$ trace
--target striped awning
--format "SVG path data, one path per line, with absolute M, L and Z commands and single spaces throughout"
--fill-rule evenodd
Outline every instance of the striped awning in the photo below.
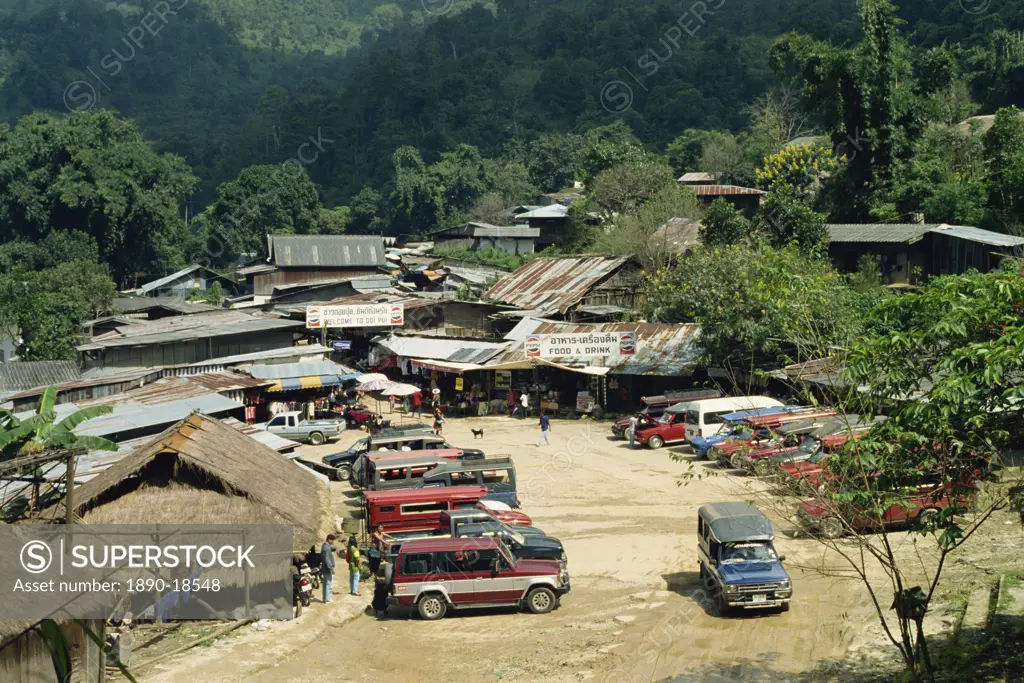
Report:
M 316 375 L 309 376 L 274 379 L 272 384 L 265 389 L 269 392 L 278 392 L 320 388 L 341 385 L 345 380 L 355 378 L 350 375 Z

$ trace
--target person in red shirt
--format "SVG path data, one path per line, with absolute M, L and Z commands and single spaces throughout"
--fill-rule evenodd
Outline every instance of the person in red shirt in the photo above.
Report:
M 422 406 L 423 398 L 421 392 L 418 391 L 412 394 L 412 403 L 414 411 L 416 412 L 419 418 L 422 418 Z

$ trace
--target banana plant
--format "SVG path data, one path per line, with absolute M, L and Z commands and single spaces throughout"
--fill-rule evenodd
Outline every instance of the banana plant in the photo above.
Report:
M 0 452 L 8 456 L 17 455 L 29 455 L 51 449 L 85 448 L 97 450 L 117 450 L 116 443 L 101 437 L 77 435 L 72 431 L 85 421 L 113 412 L 111 406 L 92 406 L 80 409 L 55 423 L 56 417 L 55 407 L 57 395 L 56 387 L 50 386 L 43 392 L 36 414 L 24 420 L 20 420 L 10 411 L 0 411 Z

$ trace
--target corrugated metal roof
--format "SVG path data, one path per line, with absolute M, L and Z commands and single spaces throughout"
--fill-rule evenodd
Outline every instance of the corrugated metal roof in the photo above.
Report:
M 689 172 L 682 175 L 678 180 L 678 182 L 685 183 L 713 183 L 716 179 L 714 174 L 703 172 Z
M 581 256 L 562 258 L 540 258 L 526 264 L 514 272 L 503 277 L 485 294 L 484 298 L 494 300 L 524 309 L 535 311 L 540 315 L 564 313 L 587 294 L 590 289 L 631 261 L 632 256 Z
M 692 190 L 699 196 L 730 196 L 753 195 L 763 195 L 768 193 L 766 191 L 754 188 L 730 185 L 693 185 L 688 188 Z
M 272 272 L 277 270 L 277 266 L 267 263 L 261 263 L 257 264 L 251 265 L 236 269 L 235 273 L 240 276 L 243 277 L 250 275 L 268 272 Z
M 368 235 L 268 235 L 268 248 L 269 260 L 278 267 L 360 267 L 385 265 L 385 251 L 383 237 Z
M 147 297 L 133 296 L 131 297 L 118 297 L 113 299 L 110 307 L 111 311 L 118 311 L 126 313 L 137 313 L 146 311 L 156 308 L 164 308 L 185 315 L 222 310 L 220 307 L 205 303 L 183 301 L 180 297 L 166 296 Z
M 568 206 L 561 204 L 553 204 L 519 214 L 514 217 L 518 220 L 522 220 L 534 218 L 538 219 L 543 218 L 565 218 L 568 213 Z
M 449 361 L 465 363 L 481 363 L 508 348 L 508 344 L 504 342 L 486 342 L 430 337 L 392 335 L 375 339 L 374 343 L 385 348 L 395 355 L 416 359 Z
M 242 403 L 215 393 L 207 394 L 148 406 L 141 410 L 134 406 L 128 405 L 115 407 L 114 413 L 89 420 L 76 427 L 73 431 L 81 435 L 108 436 L 116 433 L 174 423 L 186 417 L 196 410 L 209 415 L 222 413 L 243 407 Z
M 435 237 L 442 236 L 502 237 L 528 238 L 540 236 L 540 228 L 532 228 L 528 225 L 498 226 L 486 223 L 470 222 L 465 225 L 446 229 L 434 233 Z
M 144 296 L 150 292 L 157 291 L 174 282 L 179 279 L 201 270 L 206 272 L 209 278 L 220 280 L 229 280 L 209 269 L 193 263 L 193 265 L 161 278 L 154 280 L 134 289 L 126 291 L 140 294 Z
M 959 238 L 992 246 L 1007 247 L 1016 247 L 1024 245 L 1024 238 L 990 231 L 975 227 L 947 225 L 943 224 L 930 230 L 930 232 L 949 235 Z
M 267 365 L 254 365 L 243 370 L 255 378 L 266 380 L 271 380 L 312 376 L 329 375 L 346 375 L 355 373 L 356 371 L 346 366 L 330 361 L 319 361 L 317 362 L 291 363 Z
M 610 374 L 674 376 L 686 374 L 700 361 L 703 351 L 699 344 L 700 326 L 693 324 L 612 323 L 592 324 L 578 324 L 547 321 L 534 318 L 525 318 L 506 336 L 513 344 L 510 350 L 488 361 L 488 366 L 528 360 L 523 349 L 523 343 L 526 337 L 533 334 L 625 332 L 632 331 L 637 333 L 637 342 L 635 354 L 631 356 L 610 356 L 606 358 L 575 358 L 563 357 L 546 359 L 551 362 L 568 367 L 608 367 Z
M 73 361 L 9 361 L 0 363 L 0 391 L 9 392 L 17 392 L 72 381 L 79 379 L 81 374 L 77 363 Z
M 937 226 L 921 224 L 827 224 L 831 242 L 842 243 L 913 243 L 921 239 L 931 228 Z
M 287 358 L 330 353 L 331 349 L 319 344 L 295 346 L 210 359 L 189 365 L 188 367 L 197 367 L 213 365 L 231 365 L 240 364 L 251 361 L 268 360 L 279 358 Z
M 77 347 L 79 351 L 125 346 L 139 346 L 168 343 L 278 329 L 304 327 L 304 321 L 291 320 L 273 316 L 248 314 L 240 311 L 220 311 L 215 313 L 170 317 L 154 321 L 139 321 L 135 324 L 120 326 L 112 331 L 93 338 L 87 343 Z
M 75 381 L 65 382 L 55 385 L 60 393 L 73 390 L 134 381 L 152 374 L 160 373 L 161 368 L 140 368 L 114 374 L 108 374 L 98 377 L 83 377 Z M 9 397 L 10 399 L 15 400 L 41 395 L 46 387 L 36 387 L 36 388 L 22 392 Z

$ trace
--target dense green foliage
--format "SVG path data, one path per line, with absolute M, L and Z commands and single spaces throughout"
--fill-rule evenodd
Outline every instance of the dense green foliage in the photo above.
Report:
M 856 295 L 828 262 L 816 255 L 806 255 L 793 244 L 777 250 L 763 244 L 752 245 L 737 244 L 729 246 L 700 248 L 676 265 L 650 274 L 647 281 L 646 306 L 649 319 L 664 322 L 694 322 L 702 325 L 702 340 L 709 364 L 743 370 L 811 359 L 824 348 L 833 345 L 844 345 L 859 332 L 861 321 L 854 315 Z
M 54 231 L 37 243 L 18 241 L 6 243 L 0 249 L 0 330 L 11 338 L 22 337 L 16 353 L 24 360 L 77 360 L 75 346 L 82 323 L 93 318 L 108 306 L 116 290 L 107 267 L 99 262 L 99 251 L 92 237 L 80 232 L 65 233 Z
M 130 277 L 183 266 L 188 236 L 176 211 L 196 181 L 181 158 L 154 153 L 133 124 L 115 117 L 111 112 L 103 110 L 66 117 L 37 114 L 24 117 L 13 130 L 0 130 L 0 240 L 40 240 L 53 233 L 82 230 L 92 237 L 99 246 L 101 259 L 109 264 L 117 279 L 123 283 Z

